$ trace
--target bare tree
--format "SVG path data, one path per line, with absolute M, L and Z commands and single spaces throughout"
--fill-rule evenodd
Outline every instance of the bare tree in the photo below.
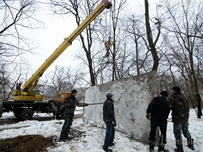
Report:
M 201 38 L 199 36 L 199 29 L 201 29 L 203 23 L 200 17 L 203 12 L 203 6 L 201 2 L 197 3 L 193 0 L 181 0 L 175 3 L 171 3 L 167 0 L 164 0 L 161 6 L 166 12 L 163 17 L 167 21 L 163 24 L 163 28 L 167 30 L 170 34 L 168 36 L 168 41 L 173 48 L 172 50 L 170 46 L 170 51 L 172 51 L 174 55 L 171 55 L 170 60 L 174 58 L 176 59 L 176 66 L 179 70 L 178 71 L 184 79 L 186 83 L 187 90 L 191 90 L 189 98 L 192 97 L 190 101 L 194 100 L 197 101 L 196 94 L 199 94 L 198 89 L 198 78 L 197 73 L 198 75 L 200 68 L 196 68 L 201 64 L 201 60 L 197 58 L 202 52 Z M 200 117 L 200 109 L 198 108 L 198 117 Z M 200 103 L 197 103 L 198 107 Z
M 6 62 L 7 61 L 13 62 L 13 61 L 23 53 L 27 52 L 31 50 L 30 42 L 21 34 L 23 30 L 31 28 L 39 28 L 38 23 L 40 23 L 40 21 L 39 21 L 32 16 L 35 11 L 35 7 L 36 1 L 32 0 L 8 1 L 4 0 L 0 2 L 0 10 L 2 17 L 0 21 L 0 52 L 1 60 Z
M 2 87 L 7 90 L 2 91 L 4 92 L 4 99 L 7 100 L 10 96 L 11 91 L 14 87 L 18 80 L 19 80 L 22 73 L 19 72 L 22 72 L 18 66 L 17 68 L 17 64 L 15 64 L 16 60 L 17 60 L 23 63 L 24 61 L 22 55 L 24 53 L 30 53 L 32 48 L 31 45 L 32 42 L 27 38 L 23 36 L 26 30 L 38 28 L 39 27 L 41 22 L 33 17 L 35 12 L 36 7 L 35 7 L 37 3 L 33 0 L 26 0 L 12 1 L 2 0 L 4 1 L 0 1 L 0 12 L 1 16 L 0 23 L 0 55 L 1 69 Z M 10 65 L 9 69 L 6 65 Z
M 67 67 L 55 66 L 54 70 L 50 72 L 47 76 L 47 80 L 50 81 L 46 84 L 50 87 L 47 87 L 46 94 L 49 94 L 49 96 L 56 97 L 56 95 L 60 92 L 68 92 L 75 88 L 81 87 L 80 86 L 81 82 L 84 76 L 84 73 L 80 72 L 79 70 L 75 71 L 75 69 L 73 70 L 69 67 Z
M 157 30 L 158 32 L 156 37 L 154 41 L 153 38 L 153 36 L 150 24 L 149 9 L 149 5 L 148 0 L 145 0 L 145 17 L 146 29 L 147 37 L 151 53 L 152 53 L 153 61 L 154 63 L 153 64 L 152 71 L 156 71 L 158 70 L 159 62 L 158 54 L 156 49 L 156 45 L 158 41 L 161 31 L 161 23 L 158 18 L 156 18 L 157 22 L 156 21 L 157 26 Z
M 97 1 L 92 0 L 82 1 L 74 0 L 70 0 L 66 2 L 65 2 L 62 0 L 60 1 L 50 0 L 52 8 L 54 13 L 60 15 L 72 15 L 75 19 L 77 25 L 79 26 L 83 19 L 84 20 L 86 18 L 95 7 L 95 6 L 99 4 L 100 0 L 95 0 Z M 93 34 L 95 31 L 95 27 L 99 20 L 97 19 L 95 19 L 92 23 L 88 25 L 85 29 L 79 36 L 82 48 L 85 53 L 89 72 L 91 84 L 92 86 L 96 85 L 94 70 L 93 65 L 93 57 L 92 52 L 93 38 Z
M 120 26 L 122 22 L 120 16 L 121 13 L 123 8 L 126 1 L 124 0 L 119 1 L 119 2 L 115 0 L 112 2 L 114 3 L 114 7 L 112 13 L 113 32 L 112 33 L 113 44 L 112 55 L 112 81 L 116 80 L 117 78 L 118 80 L 118 73 L 116 71 L 116 67 L 118 67 L 116 63 L 117 58 L 116 57 L 117 53 L 119 49 L 119 45 L 121 41 L 121 39 L 119 39 L 119 32 L 121 32 L 120 27 Z
M 108 43 L 112 44 L 110 48 L 109 48 L 103 51 L 107 52 L 97 60 L 101 60 L 106 62 L 101 67 L 101 73 L 98 73 L 102 82 L 102 83 L 108 81 L 114 81 L 124 77 L 130 76 L 132 72 L 134 61 L 133 57 L 132 50 L 129 46 L 129 39 L 124 30 L 123 29 L 123 22 L 126 16 L 123 12 L 125 11 L 126 5 L 126 0 L 124 0 L 114 1 L 116 0 L 112 1 L 113 5 L 112 10 L 105 14 L 107 16 L 102 16 L 102 18 L 100 21 L 100 25 L 98 28 L 99 30 L 96 39 L 101 42 Z
M 6 64 L 1 64 L 0 69 L 0 99 L 1 99 L 5 102 L 7 102 L 9 100 L 11 93 L 11 92 L 14 88 L 17 82 L 20 78 L 20 75 L 18 75 L 17 79 L 13 80 L 12 75 L 13 77 L 14 72 L 9 72 L 8 67 Z M 15 67 L 14 69 L 16 69 Z
M 138 16 L 132 15 L 127 18 L 127 20 L 125 20 L 124 29 L 126 32 L 126 33 L 130 39 L 129 44 L 135 53 L 134 59 L 135 63 L 136 70 L 135 74 L 139 75 L 139 74 L 151 71 L 151 60 L 150 55 L 151 57 L 150 48 L 148 47 L 148 43 L 145 30 L 144 27 L 145 27 L 145 23 L 143 22 L 143 18 L 142 16 Z

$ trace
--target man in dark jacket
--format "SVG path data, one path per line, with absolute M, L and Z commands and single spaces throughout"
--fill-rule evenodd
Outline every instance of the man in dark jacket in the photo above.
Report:
M 106 96 L 107 98 L 103 105 L 103 121 L 105 122 L 106 126 L 106 131 L 104 143 L 103 148 L 104 151 L 108 152 L 112 152 L 112 150 L 108 148 L 109 146 L 114 145 L 113 140 L 114 142 L 115 130 L 114 126 L 116 126 L 116 122 L 114 110 L 113 99 L 113 94 L 111 93 L 107 93 Z
M 170 110 L 169 102 L 168 102 L 166 98 L 168 95 L 169 94 L 165 91 L 162 91 L 159 96 L 154 97 L 153 99 L 148 106 L 147 110 L 146 111 L 146 118 L 149 119 L 150 119 L 150 128 L 151 128 L 149 136 L 149 147 L 150 151 L 154 151 L 154 144 L 155 140 L 156 132 L 157 127 L 159 127 L 161 131 L 161 137 L 159 140 L 159 144 L 158 151 L 167 151 L 164 149 L 166 142 L 166 136 L 167 124 L 167 120 Z
M 60 141 L 65 141 L 67 139 L 71 139 L 68 137 L 68 133 L 70 130 L 71 125 L 72 125 L 74 113 L 76 106 L 82 107 L 87 106 L 89 105 L 85 103 L 79 103 L 75 96 L 77 95 L 77 91 L 76 90 L 72 90 L 70 95 L 66 98 L 64 99 L 63 104 L 65 108 L 64 115 L 64 119 L 65 119 L 62 129 L 60 136 L 59 142 Z
M 194 150 L 193 141 L 193 140 L 190 133 L 188 129 L 189 109 L 189 103 L 187 99 L 182 95 L 180 87 L 176 86 L 172 88 L 172 93 L 173 93 L 169 99 L 170 104 L 172 109 L 172 118 L 174 135 L 176 140 L 176 147 L 178 148 L 174 150 L 177 152 L 183 152 L 182 140 L 182 136 L 181 135 L 183 131 L 183 135 L 187 138 L 188 146 L 191 150 Z

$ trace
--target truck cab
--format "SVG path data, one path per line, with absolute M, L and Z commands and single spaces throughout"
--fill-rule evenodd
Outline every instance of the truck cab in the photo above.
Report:
M 58 102 L 63 103 L 64 99 L 72 93 L 70 92 L 59 92 L 56 99 Z

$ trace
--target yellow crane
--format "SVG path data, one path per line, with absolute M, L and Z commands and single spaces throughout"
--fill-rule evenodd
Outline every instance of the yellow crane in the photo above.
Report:
M 90 23 L 106 8 L 109 8 L 113 5 L 108 1 L 110 0 L 102 0 L 100 4 L 96 7 L 76 29 L 66 38 L 64 40 L 59 46 L 45 61 L 38 69 L 28 80 L 21 88 L 21 83 L 16 84 L 16 90 L 12 90 L 12 96 L 14 97 L 14 101 L 10 101 L 4 102 L 0 106 L 0 117 L 3 112 L 7 112 L 12 111 L 14 112 L 14 116 L 20 120 L 27 120 L 32 118 L 34 112 L 48 113 L 52 112 L 55 115 L 61 115 L 62 117 L 63 112 L 58 110 L 62 107 L 60 102 L 57 100 L 50 100 L 47 102 L 39 102 L 42 101 L 43 99 L 43 95 L 39 93 L 35 90 L 38 82 L 40 78 L 48 67 L 64 52 L 67 47 L 71 45 L 73 41 Z
M 29 102 L 38 101 L 42 101 L 44 95 L 38 94 L 35 92 L 34 91 L 39 80 L 39 79 L 43 74 L 46 69 L 63 53 L 65 49 L 71 45 L 73 41 L 89 24 L 106 8 L 109 8 L 113 5 L 107 0 L 102 0 L 102 1 L 89 15 L 70 35 L 71 36 L 68 36 L 50 56 L 38 69 L 30 78 L 21 88 L 21 85 L 18 85 L 15 90 L 12 91 L 12 96 L 14 97 L 14 101 L 20 101 Z

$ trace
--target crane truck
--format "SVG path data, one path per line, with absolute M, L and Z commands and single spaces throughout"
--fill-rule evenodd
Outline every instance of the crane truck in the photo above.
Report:
M 65 38 L 64 40 L 59 46 L 45 61 L 31 77 L 25 83 L 22 87 L 20 83 L 16 85 L 16 89 L 12 91 L 13 101 L 7 101 L 2 103 L 0 110 L 0 117 L 3 112 L 8 112 L 12 111 L 13 112 L 15 117 L 20 120 L 28 120 L 32 119 L 34 112 L 48 113 L 52 113 L 58 116 L 63 115 L 63 111 L 61 107 L 61 101 L 55 100 L 51 100 L 44 102 L 43 99 L 43 94 L 41 94 L 37 91 L 36 87 L 40 78 L 48 67 L 64 52 L 66 48 L 70 46 L 75 38 L 99 15 L 105 8 L 109 9 L 112 5 L 110 1 L 108 0 L 102 0 L 100 4 L 94 9 L 78 27 L 71 33 L 69 37 Z M 66 96 L 68 95 L 67 93 Z

